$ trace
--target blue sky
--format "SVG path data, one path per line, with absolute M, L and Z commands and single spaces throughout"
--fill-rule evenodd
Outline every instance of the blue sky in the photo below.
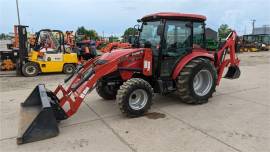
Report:
M 145 15 L 150 13 L 166 11 L 172 12 L 195 13 L 207 16 L 207 26 L 216 30 L 221 24 L 226 23 L 240 34 L 248 34 L 251 30 L 251 19 L 256 19 L 256 26 L 270 25 L 270 0 L 19 0 L 19 4 L 21 20 L 21 24 L 29 25 L 29 31 L 38 31 L 39 29 L 46 28 L 65 30 L 76 30 L 78 26 L 84 26 L 87 28 L 94 29 L 101 35 L 103 30 L 106 36 L 113 34 L 118 36 L 122 34 L 127 27 L 133 27 L 136 23 L 137 19 Z M 0 0 L 0 33 L 5 33 L 12 32 L 14 24 L 17 24 L 16 7 L 16 0 Z

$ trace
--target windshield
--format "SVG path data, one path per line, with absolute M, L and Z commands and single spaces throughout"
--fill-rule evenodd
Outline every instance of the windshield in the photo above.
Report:
M 150 22 L 144 22 L 142 26 L 142 32 L 141 30 L 139 41 L 140 45 L 144 45 L 146 42 L 151 44 L 152 49 L 153 48 L 157 48 L 157 47 L 160 42 L 160 37 L 161 36 L 157 35 L 157 30 L 160 23 L 160 21 L 152 21 Z

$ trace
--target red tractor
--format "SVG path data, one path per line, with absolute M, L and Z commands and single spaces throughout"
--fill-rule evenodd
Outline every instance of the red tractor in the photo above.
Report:
M 234 31 L 230 33 L 225 44 L 216 52 L 212 52 L 205 49 L 205 23 L 206 17 L 201 15 L 176 13 L 157 13 L 146 16 L 139 20 L 142 24 L 139 30 L 140 32 L 137 42 L 133 44 L 134 48 L 117 50 L 117 49 L 90 60 L 83 64 L 78 66 L 76 72 L 64 80 L 64 85 L 60 85 L 53 91 L 47 90 L 44 85 L 38 85 L 22 105 L 22 115 L 21 128 L 17 142 L 19 144 L 40 140 L 56 136 L 59 132 L 57 123 L 75 114 L 80 106 L 86 95 L 95 88 L 100 96 L 106 100 L 116 99 L 122 113 L 130 117 L 137 117 L 145 114 L 152 105 L 152 97 L 154 93 L 165 94 L 177 92 L 182 101 L 189 104 L 205 104 L 215 91 L 216 86 L 219 85 L 225 68 L 228 67 L 227 74 L 223 77 L 231 79 L 237 79 L 240 75 L 239 64 L 240 60 L 236 57 L 235 53 L 236 45 L 235 41 L 237 36 Z M 226 59 L 227 52 L 229 54 Z

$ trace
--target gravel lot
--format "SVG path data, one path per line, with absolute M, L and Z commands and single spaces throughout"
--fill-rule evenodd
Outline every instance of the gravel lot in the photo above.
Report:
M 127 118 L 122 115 L 117 105 L 114 101 L 105 101 L 100 98 L 95 91 L 89 94 L 77 113 L 71 118 L 60 123 L 60 133 L 57 137 L 41 141 L 18 146 L 16 145 L 16 141 L 19 113 L 19 103 L 23 101 L 37 84 L 42 83 L 46 84 L 47 88 L 54 90 L 58 83 L 62 83 L 65 75 L 61 74 L 47 74 L 32 78 L 20 77 L 15 77 L 15 72 L 0 72 L 0 119 L 1 123 L 0 142 L 0 150 L 4 152 L 9 151 L 83 151 L 92 152 L 102 151 L 106 152 L 119 151 L 125 152 L 132 151 L 139 152 L 160 151 L 164 152 L 171 151 L 208 151 L 222 151 L 226 152 L 231 151 L 266 152 L 270 152 L 270 81 L 270 52 L 258 52 L 256 53 L 244 53 L 240 54 L 242 75 L 239 79 L 233 81 L 224 79 L 214 95 L 207 104 L 195 106 L 188 105 L 181 103 L 175 95 L 170 95 L 166 97 L 157 95 L 154 98 L 154 105 L 149 114 L 139 118 Z

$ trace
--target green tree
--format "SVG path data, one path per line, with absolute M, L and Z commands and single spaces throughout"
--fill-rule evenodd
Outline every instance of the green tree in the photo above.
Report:
M 218 30 L 219 38 L 224 39 L 226 38 L 231 31 L 231 30 L 227 24 L 224 24 L 220 25 L 220 26 Z
M 124 33 L 123 37 L 127 37 L 131 35 L 136 35 L 138 32 L 138 30 L 134 28 L 131 27 L 127 28 L 124 32 Z
M 139 32 L 138 29 L 130 27 L 128 28 L 124 31 L 124 33 L 122 37 L 124 42 L 128 42 L 132 39 L 130 38 L 134 38 L 134 36 L 138 35 Z
M 87 29 L 83 26 L 79 27 L 78 26 L 77 33 L 80 35 L 84 35 L 90 39 L 95 40 L 99 38 L 98 34 L 95 30 L 91 29 L 87 30 L 89 29 Z
M 2 33 L 0 35 L 0 40 L 2 40 L 11 39 L 11 38 L 8 34 Z

